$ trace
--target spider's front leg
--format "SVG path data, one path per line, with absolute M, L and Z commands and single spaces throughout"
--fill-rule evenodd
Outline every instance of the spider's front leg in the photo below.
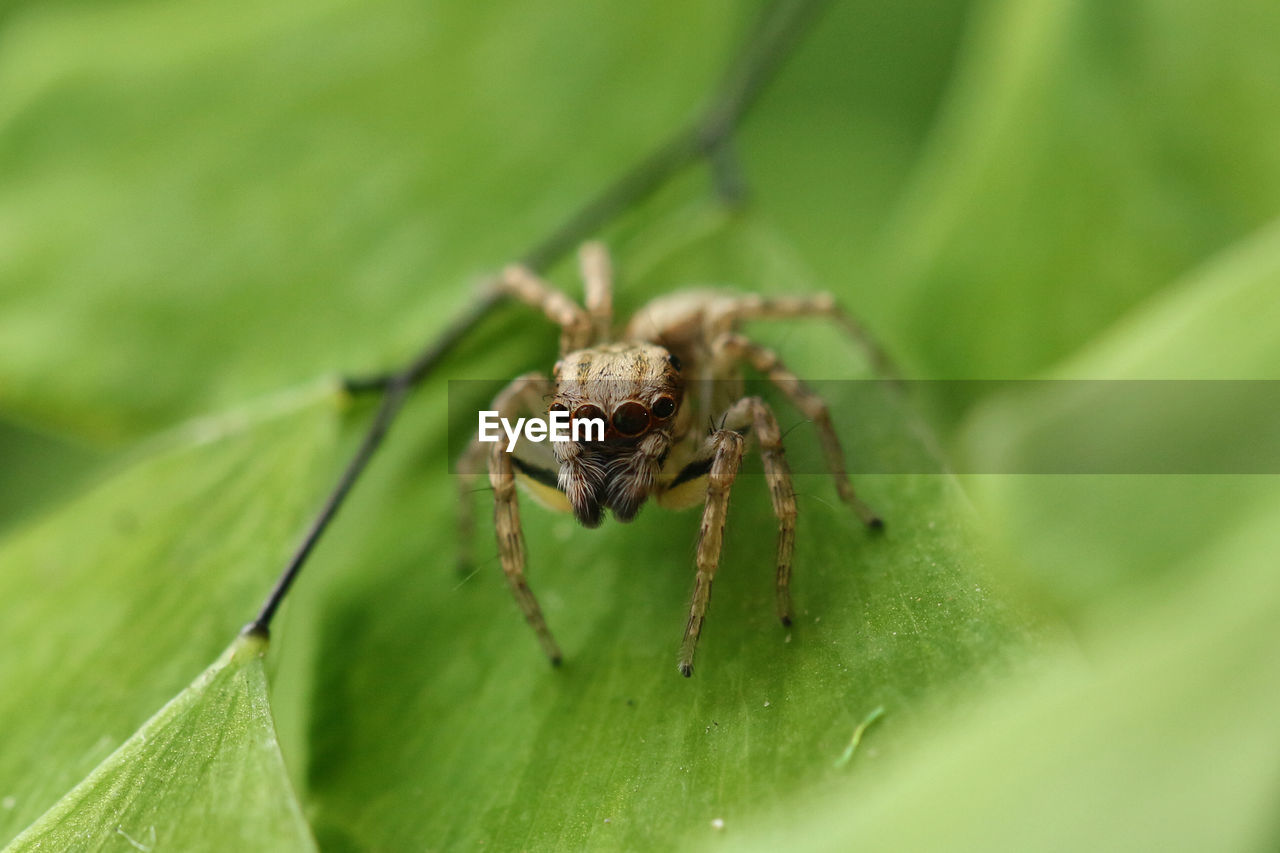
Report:
M 524 570 L 526 562 L 525 543 L 521 526 L 515 480 L 510 455 L 500 442 L 494 442 L 490 452 L 489 479 L 494 491 L 495 505 L 495 529 L 502 567 L 510 588 L 527 620 L 537 636 L 552 665 L 560 665 L 562 655 L 547 626 L 539 605 L 525 579 Z
M 472 570 L 475 521 L 475 500 L 473 496 L 478 478 L 484 471 L 488 456 L 485 445 L 476 434 L 455 465 L 458 490 L 457 540 L 458 544 L 457 569 L 464 576 Z M 490 407 L 502 418 L 512 418 L 520 412 L 539 413 L 544 406 L 545 397 L 552 392 L 552 382 L 540 372 L 530 372 L 514 379 L 494 397 Z
M 680 671 L 688 677 L 692 671 L 692 660 L 709 601 L 711 584 L 720 559 L 729 493 L 744 451 L 743 432 L 750 430 L 758 440 L 773 508 L 778 524 L 776 555 L 777 614 L 784 625 L 790 625 L 792 617 L 790 586 L 797 509 L 790 471 L 786 461 L 780 430 L 776 418 L 768 405 L 759 397 L 747 397 L 738 401 L 724 415 L 722 428 L 710 436 L 703 450 L 714 452 L 709 470 L 706 501 L 697 552 L 697 579 L 679 663 Z
M 560 663 L 561 653 L 547 627 L 539 605 L 525 579 L 525 545 L 520 520 L 513 465 L 502 437 L 488 448 L 489 478 L 495 498 L 494 518 L 496 537 L 503 571 L 517 602 L 554 666 Z M 470 486 L 478 474 L 477 468 L 484 457 L 484 447 L 477 435 L 458 464 L 459 500 L 460 568 L 468 568 L 470 563 L 470 540 L 474 525 L 474 504 Z M 537 412 L 542 408 L 545 396 L 551 392 L 552 383 L 546 376 L 535 372 L 519 376 L 495 397 L 492 406 L 500 418 L 510 418 L 520 411 Z
M 712 582 L 720 560 L 730 491 L 737 474 L 743 453 L 744 439 L 738 432 L 728 429 L 718 429 L 709 436 L 706 446 L 713 454 L 709 471 L 706 497 L 696 552 L 696 573 L 694 590 L 678 663 L 679 670 L 686 677 L 691 676 L 693 659 L 709 601 Z

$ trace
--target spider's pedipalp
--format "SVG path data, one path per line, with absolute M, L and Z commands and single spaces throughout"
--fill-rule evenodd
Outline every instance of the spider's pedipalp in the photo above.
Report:
M 671 443 L 670 437 L 666 432 L 656 431 L 648 434 L 637 444 L 632 452 L 614 457 L 609 461 L 605 502 L 618 520 L 625 522 L 634 518 L 656 483 L 662 459 L 668 451 Z
M 607 471 L 601 460 L 587 451 L 583 443 L 575 442 L 564 442 L 555 447 L 556 457 L 560 464 L 558 487 L 564 492 L 576 519 L 587 528 L 597 528 L 603 519 L 604 504 L 601 494 L 605 486 Z

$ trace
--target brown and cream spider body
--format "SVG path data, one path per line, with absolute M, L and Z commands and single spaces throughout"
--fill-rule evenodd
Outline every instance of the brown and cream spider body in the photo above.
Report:
M 609 261 L 602 245 L 584 245 L 580 257 L 585 287 L 585 309 L 520 266 L 507 267 L 498 284 L 509 296 L 541 310 L 561 330 L 560 355 L 551 378 L 537 372 L 518 377 L 496 396 L 492 408 L 505 418 L 567 412 L 571 419 L 598 419 L 606 424 L 603 440 L 519 444 L 509 453 L 506 444 L 473 442 L 459 464 L 464 558 L 472 527 L 470 486 L 486 456 L 495 502 L 495 526 L 502 569 L 520 606 L 553 664 L 561 655 L 525 578 L 526 556 L 516 491 L 517 479 L 541 504 L 572 513 L 585 527 L 598 527 L 607 509 L 618 521 L 631 521 L 647 499 L 674 510 L 704 504 L 695 560 L 695 584 L 677 666 L 689 677 L 721 552 L 730 493 L 745 449 L 753 442 L 760 450 L 778 530 L 776 557 L 777 614 L 784 625 L 791 623 L 790 576 L 797 508 L 778 423 L 769 405 L 757 396 L 743 396 L 743 367 L 748 365 L 768 378 L 817 427 L 827 464 L 842 499 L 871 527 L 881 522 L 856 496 L 847 478 L 843 454 L 824 401 L 790 372 L 773 352 L 736 331 L 744 320 L 811 316 L 831 317 L 861 338 L 861 332 L 828 294 L 797 297 L 768 297 L 688 290 L 656 299 L 640 309 L 620 334 L 614 335 Z

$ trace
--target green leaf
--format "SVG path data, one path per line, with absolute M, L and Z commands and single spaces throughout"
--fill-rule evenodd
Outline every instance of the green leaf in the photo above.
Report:
M 1267 849 L 1275 843 L 1274 800 L 1280 781 L 1273 761 L 1280 745 L 1271 710 L 1280 699 L 1280 673 L 1274 653 L 1280 634 L 1280 590 L 1274 570 L 1280 490 L 1273 476 L 1141 476 L 968 477 L 966 481 L 1005 542 L 1005 572 L 1071 618 L 1084 649 L 1065 647 L 1044 656 L 1034 677 L 1015 679 L 928 726 L 928 735 L 877 784 L 849 784 L 796 814 L 749 825 L 742 830 L 765 850 L 798 833 L 828 848 L 914 849 L 944 839 L 951 849 Z M 1274 319 L 1280 311 L 1280 244 L 1272 225 L 1125 319 L 1076 357 L 1055 369 L 1056 377 L 1267 377 L 1275 371 Z M 1101 426 L 1109 415 L 1094 404 L 1106 391 L 1071 386 L 1030 398 L 1009 393 L 981 404 L 967 422 L 963 437 L 978 465 L 1001 466 L 1061 449 L 1044 440 L 1046 424 L 1087 432 L 1091 417 Z M 1193 459 L 1204 442 L 1193 421 L 1178 421 L 1157 410 L 1131 434 L 1113 429 L 1098 440 L 1137 452 L 1149 441 L 1152 422 L 1170 431 L 1183 459 Z
M 81 487 L 89 474 L 100 460 L 98 454 L 80 444 L 23 425 L 0 421 L 0 461 L 6 476 L 0 479 L 0 530 L 36 513 L 49 503 L 72 494 Z
M 315 850 L 315 845 L 297 800 L 290 789 L 273 730 L 262 659 L 266 644 L 254 639 L 241 639 L 79 784 L 6 849 L 15 851 L 36 850 L 125 849 L 125 842 L 138 850 L 183 849 Z
M 116 441 L 338 370 L 376 370 L 405 357 L 460 307 L 474 279 L 513 258 L 687 119 L 713 83 L 748 11 L 717 0 L 693 3 L 668 0 L 586 7 L 567 1 L 531 8 L 499 2 L 427 5 L 400 0 L 252 3 L 199 0 L 179 6 L 135 2 L 23 8 L 6 25 L 0 90 L 0 408 L 97 441 Z M 552 42 L 578 46 L 572 53 L 544 47 Z
M 279 625 L 274 703 L 285 756 L 319 838 L 327 846 L 416 847 L 459 844 L 668 845 L 721 820 L 739 822 L 769 803 L 797 800 L 862 765 L 835 767 L 858 723 L 879 705 L 886 715 L 863 754 L 891 758 L 909 739 L 912 722 L 945 705 L 961 684 L 991 683 L 1024 665 L 1040 631 L 990 585 L 965 499 L 946 476 L 858 477 L 858 486 L 890 522 L 884 536 L 871 535 L 835 497 L 828 476 L 805 472 L 796 477 L 802 515 L 796 561 L 797 624 L 786 632 L 773 616 L 773 518 L 762 478 L 747 472 L 735 492 L 724 564 L 693 681 L 679 678 L 674 663 L 691 573 L 697 514 L 672 515 L 651 507 L 634 523 L 587 532 L 526 502 L 532 579 L 569 658 L 562 672 L 548 669 L 495 568 L 491 531 L 482 526 L 480 573 L 464 579 L 453 573 L 455 489 L 447 474 L 449 427 L 465 435 L 475 415 L 447 411 L 442 384 L 422 390 L 322 548 Z M 9 779 L 53 769 L 44 791 L 71 784 L 102 757 L 78 763 L 86 748 L 65 732 L 98 738 L 122 728 L 98 698 L 110 687 L 131 708 L 155 697 L 197 653 L 243 621 L 301 523 L 275 496 L 316 504 L 313 475 L 336 464 L 326 397 L 311 396 L 275 415 L 230 416 L 221 427 L 197 424 L 177 433 L 176 449 L 143 459 L 71 507 L 22 532 L 3 554 L 7 565 L 72 565 L 74 583 L 15 596 L 15 636 L 48 619 L 40 636 L 69 650 L 56 665 L 40 644 L 14 664 L 13 682 L 32 686 L 13 695 L 14 744 Z M 721 258 L 720 272 L 736 280 L 767 280 L 779 293 L 805 286 L 805 274 L 779 235 L 760 219 L 717 219 L 692 242 L 653 249 L 624 300 L 652 291 L 668 273 L 691 281 L 695 258 Z M 778 345 L 804 374 L 867 375 L 862 352 L 821 321 L 752 329 Z M 922 453 L 916 432 L 903 429 L 902 401 L 891 394 L 840 422 L 861 456 Z M 469 365 L 501 379 L 515 351 L 532 364 L 553 333 L 528 322 L 501 348 Z M 815 437 L 784 400 L 777 400 L 799 467 Z M 178 588 L 162 570 L 177 555 L 198 554 L 202 564 Z M 129 618 L 102 618 L 103 586 L 118 590 Z M 120 536 L 112 521 L 125 505 L 148 536 Z M 33 670 L 55 672 L 47 694 L 35 692 Z M 142 773 L 135 758 L 120 759 L 120 773 Z M 69 713 L 64 706 L 73 690 L 87 699 Z M 29 714 L 33 695 L 51 710 Z M 93 673 L 112 673 L 109 686 L 93 682 Z
M 1006 547 L 1005 578 L 1028 588 L 1072 620 L 1083 648 L 1066 643 L 1040 657 L 1035 671 L 983 692 L 919 727 L 921 735 L 882 776 L 851 779 L 804 808 L 773 811 L 738 828 L 744 849 L 920 849 L 1205 850 L 1271 849 L 1275 843 L 1274 802 L 1280 783 L 1274 758 L 1280 746 L 1273 710 L 1280 701 L 1280 584 L 1274 571 L 1280 491 L 1274 476 L 1093 476 L 973 476 L 964 480 Z M 1058 379 L 1274 378 L 1280 290 L 1280 240 L 1272 224 L 1128 316 L 1051 374 Z M 1263 436 L 1203 435 L 1195 418 L 1154 410 L 1125 433 L 1097 403 L 1109 394 L 1105 383 L 989 398 L 967 420 L 962 435 L 975 467 L 1005 468 L 1062 451 L 1061 431 L 1098 432 L 1097 441 L 1137 455 L 1152 441 L 1152 423 L 1169 432 L 1175 459 L 1195 461 L 1205 445 L 1229 452 L 1233 441 L 1261 443 Z
M 741 849 L 773 850 L 800 842 L 807 849 L 926 849 L 941 845 L 953 850 L 1261 850 L 1275 847 L 1275 799 L 1280 783 L 1275 761 L 1280 742 L 1273 711 L 1280 699 L 1280 667 L 1275 652 L 1280 636 L 1280 587 L 1271 557 L 1280 546 L 1275 519 L 1280 499 L 1274 499 L 1221 533 L 1217 544 L 1186 564 L 1174 584 L 1112 599 L 1126 616 L 1091 637 L 1088 660 L 1070 649 L 1045 657 L 1045 669 L 1034 680 L 1020 679 L 937 721 L 899 764 L 881 778 L 840 786 L 803 808 L 740 827 Z
M 1280 376 L 1280 345 L 1274 331 L 1280 321 L 1280 224 L 1272 224 L 1213 260 L 1125 319 L 1050 374 L 1055 379 L 1092 379 L 1093 383 L 1057 383 L 1033 396 L 1008 393 L 985 401 L 966 422 L 961 441 L 975 471 L 1014 470 L 1031 461 L 1066 457 L 1078 444 L 1094 459 L 1111 459 L 1122 474 L 1126 463 L 1141 466 L 1152 452 L 1175 472 L 1142 476 L 1008 476 L 976 478 L 969 487 L 1000 525 L 1002 537 L 1017 556 L 1021 579 L 1070 609 L 1104 599 L 1118 586 L 1162 583 L 1191 555 L 1276 494 L 1274 471 L 1275 395 L 1267 385 L 1244 383 L 1215 388 L 1209 380 L 1273 380 Z M 1132 412 L 1105 380 L 1165 380 L 1166 389 L 1139 397 L 1148 407 Z M 1119 385 L 1121 395 L 1133 386 Z
M 216 418 L 198 421 L 153 442 L 84 493 L 38 519 L 14 529 L 0 544 L 0 667 L 0 730 L 0 839 L 7 840 L 64 795 L 208 663 L 248 619 L 283 562 L 336 465 L 334 390 L 325 382 Z
M 995 0 L 979 5 L 942 116 L 886 231 L 884 251 L 874 275 L 896 303 L 891 313 L 893 332 L 921 375 L 948 378 L 1023 378 L 1067 356 L 1127 311 L 1214 253 L 1224 249 L 1275 216 L 1280 185 L 1280 149 L 1268 142 L 1280 132 L 1280 76 L 1258 70 L 1273 67 L 1275 34 L 1280 30 L 1280 8 L 1266 0 L 1240 0 L 1224 5 L 1172 4 L 1159 0 L 1112 4 Z M 966 386 L 956 385 L 956 401 L 965 403 Z
M 756 10 L 721 0 L 611 4 L 248 2 L 122 2 L 6 5 L 0 27 L 0 412 L 6 424 L 0 566 L 0 839 L 9 839 L 62 800 L 40 831 L 75 833 L 71 807 L 114 808 L 87 774 L 155 782 L 152 761 L 200 763 L 230 713 L 263 745 L 276 728 L 285 767 L 315 837 L 331 849 L 745 847 L 752 841 L 790 848 L 1274 847 L 1275 664 L 1274 485 L 1269 477 L 963 481 L 942 475 L 856 476 L 856 485 L 890 522 L 881 538 L 862 530 L 812 464 L 813 430 L 776 397 L 801 493 L 794 590 L 801 617 L 788 635 L 772 615 L 773 516 L 757 467 L 734 490 L 724 559 L 693 680 L 675 674 L 698 518 L 649 508 L 633 523 L 588 531 L 525 502 L 531 581 L 568 656 L 561 672 L 548 669 L 506 589 L 484 524 L 475 575 L 455 576 L 454 484 L 445 473 L 474 416 L 449 410 L 442 380 L 420 388 L 281 613 L 266 665 L 272 717 L 263 709 L 261 661 L 231 665 L 176 718 L 190 750 L 125 741 L 219 652 L 261 599 L 370 414 L 362 404 L 339 427 L 332 385 L 278 396 L 333 370 L 379 370 L 407 356 L 469 298 L 477 278 L 517 255 L 689 116 Z M 694 170 L 602 231 L 617 256 L 620 309 L 693 284 L 771 293 L 835 291 L 917 376 L 1274 376 L 1276 232 L 1256 230 L 1280 213 L 1274 4 L 908 2 L 835 4 L 734 141 L 755 207 L 733 214 L 714 201 L 706 170 Z M 436 377 L 501 383 L 554 360 L 554 332 L 513 306 L 484 321 Z M 851 463 L 939 459 L 912 406 L 895 396 L 834 402 Z M 867 376 L 863 354 L 820 321 L 751 327 L 805 378 Z M 974 400 L 971 385 L 944 402 L 976 409 L 958 444 L 1002 454 L 1037 450 L 1037 425 L 1062 411 Z M 235 803 L 309 844 L 273 750 L 262 773 L 208 778 L 208 802 Z M 138 826 L 101 822 L 107 844 L 152 846 L 189 829 L 179 785 L 133 799 Z M 207 412 L 221 413 L 115 459 L 77 448 L 137 439 Z M 579 286 L 567 263 L 550 273 L 570 294 Z M 236 838 L 240 824 L 192 840 Z

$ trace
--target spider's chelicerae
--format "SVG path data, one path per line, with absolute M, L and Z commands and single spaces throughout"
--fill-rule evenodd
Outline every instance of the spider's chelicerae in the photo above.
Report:
M 589 242 L 579 253 L 585 288 L 585 309 L 519 265 L 505 269 L 498 285 L 506 294 L 541 311 L 561 329 L 559 355 L 551 379 L 538 372 L 519 376 L 497 395 L 491 407 L 504 419 L 566 411 L 571 419 L 598 418 L 608 425 L 603 440 L 518 444 L 512 453 L 502 441 L 486 445 L 475 439 L 459 463 L 462 505 L 460 529 L 465 564 L 472 526 L 471 484 L 487 456 L 489 480 L 494 492 L 496 537 L 503 571 L 523 612 L 553 664 L 562 657 L 525 578 L 526 554 L 516 492 L 517 478 L 541 504 L 572 513 L 586 528 L 598 527 L 607 508 L 618 521 L 631 521 L 647 498 L 676 509 L 704 504 L 697 547 L 695 584 L 678 661 L 679 671 L 689 677 L 721 554 L 730 491 L 749 442 L 758 444 L 778 525 L 776 560 L 777 614 L 785 626 L 791 623 L 792 609 L 789 589 L 797 507 L 777 420 L 765 400 L 743 395 L 742 366 L 748 365 L 768 378 L 816 427 L 840 497 L 872 528 L 882 522 L 856 495 L 846 475 L 843 454 L 825 402 L 784 366 L 776 354 L 736 331 L 742 321 L 810 316 L 830 317 L 861 338 L 860 330 L 828 294 L 793 297 L 768 297 L 708 291 L 686 291 L 658 298 L 644 306 L 618 335 L 613 328 L 611 265 L 602 245 Z

